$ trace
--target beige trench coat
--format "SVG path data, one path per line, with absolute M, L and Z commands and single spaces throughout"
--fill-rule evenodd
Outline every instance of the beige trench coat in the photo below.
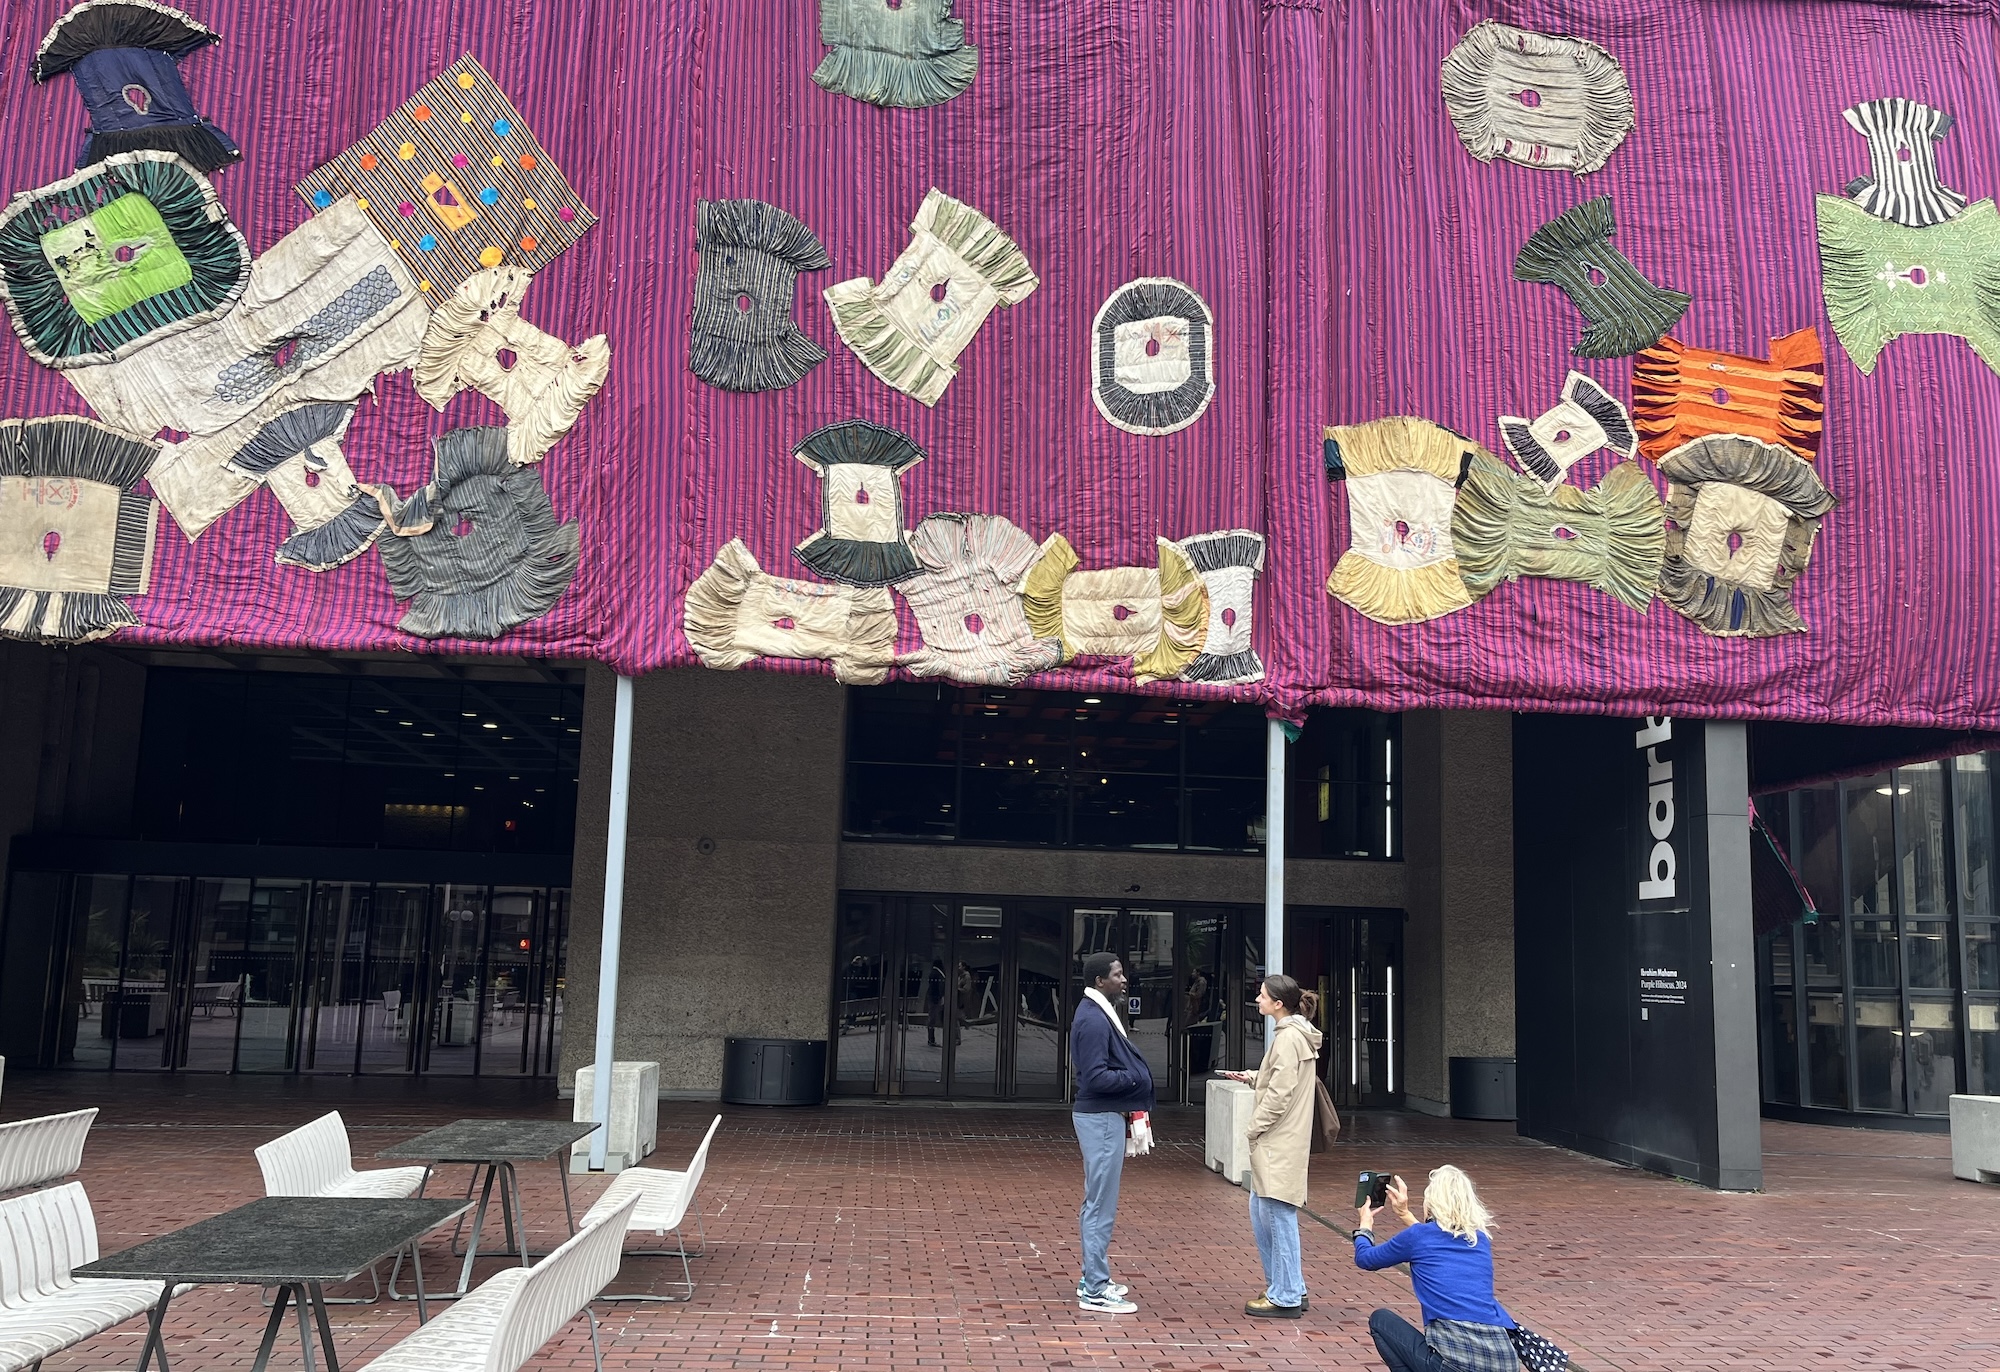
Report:
M 1294 1013 L 1279 1023 L 1270 1049 L 1266 1053 L 1256 1079 L 1253 1112 L 1247 1132 L 1255 1193 L 1296 1206 L 1305 1204 L 1311 1133 L 1314 1123 L 1316 1059 L 1323 1035 L 1304 1017 Z

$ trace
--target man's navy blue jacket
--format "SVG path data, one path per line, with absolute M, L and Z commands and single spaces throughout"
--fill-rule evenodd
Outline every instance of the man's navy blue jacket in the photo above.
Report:
M 1080 1001 L 1073 1016 L 1070 1039 L 1070 1055 L 1076 1086 L 1073 1113 L 1129 1113 L 1154 1109 L 1154 1088 L 1149 1066 L 1131 1042 L 1113 1026 L 1101 1007 L 1087 996 Z

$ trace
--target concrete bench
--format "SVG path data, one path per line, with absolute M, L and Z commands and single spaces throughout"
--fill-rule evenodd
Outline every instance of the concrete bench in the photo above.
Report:
M 2000 1096 L 1953 1095 L 1950 1099 L 1950 1132 L 1953 1176 L 1970 1181 L 2000 1184 Z

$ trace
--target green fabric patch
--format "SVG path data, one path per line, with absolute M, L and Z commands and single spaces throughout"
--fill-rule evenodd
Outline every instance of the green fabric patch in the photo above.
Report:
M 42 253 L 56 273 L 65 297 L 84 322 L 93 325 L 137 303 L 192 283 L 193 272 L 154 205 L 143 195 L 128 192 L 97 211 L 41 236 Z

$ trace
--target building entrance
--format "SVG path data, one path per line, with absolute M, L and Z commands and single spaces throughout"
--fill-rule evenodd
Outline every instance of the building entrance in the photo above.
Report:
M 843 893 L 835 959 L 829 1088 L 835 1095 L 1065 1100 L 1072 1094 L 1066 1040 L 1086 957 L 1101 950 L 1118 954 L 1130 980 L 1123 1014 L 1132 1042 L 1148 1061 L 1161 1102 L 1199 1102 L 1213 1071 L 1253 1068 L 1262 1060 L 1265 1027 L 1254 1003 L 1263 972 L 1263 909 L 1250 906 L 1155 904 L 1133 906 L 1012 897 L 849 893 Z M 1288 931 L 1301 981 L 1322 991 L 1320 1026 L 1332 1047 L 1321 1059 L 1329 1084 L 1344 1104 L 1379 1104 L 1394 1090 L 1395 969 L 1400 955 L 1401 914 L 1294 909 Z

